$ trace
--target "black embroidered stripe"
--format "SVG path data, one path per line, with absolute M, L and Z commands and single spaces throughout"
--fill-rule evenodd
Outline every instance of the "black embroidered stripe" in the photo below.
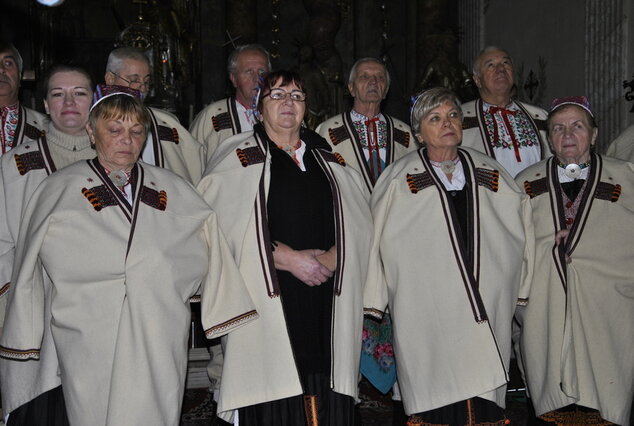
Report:
M 599 182 L 597 185 L 594 196 L 598 199 L 614 202 L 618 201 L 621 194 L 622 189 L 621 185 L 617 184 L 612 184 L 604 182 Z
M 265 154 L 260 148 L 256 146 L 243 149 L 240 148 L 236 149 L 236 153 L 243 167 L 256 164 L 261 163 L 265 161 Z
M 462 129 L 467 129 L 474 128 L 479 126 L 479 122 L 477 117 L 464 117 L 462 124 Z
M 29 138 L 34 140 L 37 139 L 43 135 L 44 133 L 43 131 L 28 123 L 26 123 L 24 127 L 24 135 Z
M 158 135 L 160 140 L 169 141 L 178 144 L 180 140 L 178 132 L 176 128 L 167 127 L 167 126 L 158 125 L 157 127 Z
M 216 132 L 225 129 L 232 129 L 232 125 L 231 118 L 230 114 L 228 112 L 224 112 L 217 115 L 211 117 L 213 127 Z
M 404 146 L 405 147 L 409 147 L 410 141 L 410 134 L 407 132 L 395 128 L 393 132 L 393 135 L 394 141 Z
M 524 181 L 524 189 L 527 195 L 531 198 L 533 198 L 544 193 L 548 192 L 548 181 L 547 177 L 543 177 L 543 178 L 532 181 Z
M 494 192 L 497 192 L 499 187 L 499 171 L 480 168 L 476 168 L 475 173 L 476 180 L 477 184 L 486 188 Z
M 167 200 L 167 196 L 164 190 L 159 191 L 143 186 L 141 190 L 140 199 L 142 202 L 149 206 L 162 211 L 166 211 Z
M 433 185 L 433 180 L 429 173 L 426 171 L 421 173 L 415 174 L 407 174 L 406 179 L 408 186 L 411 192 L 415 194 L 420 191 L 428 187 Z
M 40 169 L 44 169 L 46 166 L 43 155 L 40 151 L 31 151 L 33 152 L 28 152 L 21 155 L 15 154 L 14 157 L 18 171 L 19 171 L 20 175 L 24 175 L 30 171 Z
M 337 163 L 343 166 L 347 165 L 344 159 L 339 153 L 334 153 L 325 151 L 321 153 L 323 157 L 326 161 L 331 162 Z
M 336 128 L 329 128 L 328 131 L 329 137 L 333 144 L 336 145 L 350 138 L 350 136 L 346 129 L 344 125 L 341 126 Z
M 89 189 L 86 188 L 82 188 L 82 193 L 87 199 L 91 204 L 96 211 L 99 211 L 105 207 L 117 205 L 117 201 L 112 194 L 105 185 L 100 185 Z

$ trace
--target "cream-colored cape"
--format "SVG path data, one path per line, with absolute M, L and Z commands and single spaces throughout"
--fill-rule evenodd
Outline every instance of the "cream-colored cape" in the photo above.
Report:
M 634 390 L 634 206 L 634 165 L 614 159 L 593 155 L 587 183 L 575 222 L 564 246 L 555 247 L 555 234 L 566 226 L 561 191 L 553 158 L 541 162 L 519 174 L 517 181 L 531 197 L 536 238 L 535 274 L 523 319 L 521 346 L 528 382 L 528 389 L 538 415 L 572 404 L 577 404 L 599 410 L 603 418 L 621 425 L 628 424 Z M 570 256 L 571 263 L 565 264 L 564 255 Z
M 147 108 L 151 115 L 151 133 L 148 137 L 148 144 L 150 137 L 153 144 L 154 160 L 152 164 L 172 171 L 191 183 L 195 185 L 200 181 L 204 167 L 204 148 L 179 122 L 177 118 L 165 111 L 154 108 Z
M 631 162 L 634 162 L 634 125 L 630 125 L 611 143 L 606 152 L 606 156 L 612 157 Z
M 463 124 L 463 137 L 461 146 L 475 149 L 488 155 L 495 158 L 494 150 L 489 141 L 489 136 L 487 132 L 483 115 L 482 99 L 478 99 L 461 105 L 464 117 Z M 515 101 L 515 104 L 522 109 L 530 121 L 534 130 L 537 134 L 540 143 L 542 160 L 553 155 L 548 145 L 545 123 L 548 116 L 547 112 L 540 108 L 523 102 Z
M 217 213 L 219 226 L 224 233 L 261 319 L 251 323 L 227 336 L 224 347 L 224 364 L 218 404 L 218 409 L 221 414 L 237 408 L 303 394 L 291 347 L 279 294 L 266 218 L 266 200 L 269 186 L 271 157 L 266 145 L 250 131 L 225 140 L 217 150 L 199 187 L 204 198 Z M 332 390 L 356 398 L 357 392 L 363 314 L 362 309 L 362 286 L 365 281 L 371 240 L 371 216 L 368 205 L 368 193 L 358 173 L 346 165 L 340 164 L 340 156 L 318 149 L 315 157 L 332 184 L 338 263 L 335 273 L 335 298 L 333 306 L 332 345 Z
M 205 162 L 209 161 L 221 142 L 234 135 L 242 132 L 240 121 L 236 104 L 236 100 L 233 96 L 215 102 L 204 108 L 194 119 L 190 126 L 190 131 L 195 138 L 205 146 L 206 153 Z
M 349 165 L 359 172 L 363 177 L 367 188 L 371 192 L 374 183 L 361 143 L 353 124 L 350 113 L 345 113 L 333 117 L 323 122 L 317 127 L 316 132 L 326 139 L 334 151 L 340 153 Z M 412 134 L 409 126 L 396 118 L 383 114 L 387 123 L 387 134 L 388 140 L 386 150 L 386 166 L 418 148 L 418 144 Z
M 202 320 L 208 337 L 216 337 L 243 325 L 257 315 L 233 260 L 217 227 L 215 215 L 190 185 L 169 171 L 138 163 L 133 208 L 127 204 L 120 192 L 92 161 L 78 162 L 50 176 L 38 187 L 26 208 L 16 248 L 15 266 L 0 348 L 0 355 L 15 362 L 35 362 L 43 356 L 41 346 L 46 318 L 46 290 L 42 277 L 50 277 L 51 330 L 58 356 L 62 384 L 70 423 L 80 425 L 178 425 L 187 364 L 187 340 L 191 317 L 188 300 L 202 284 Z
M 381 175 L 374 190 L 371 203 L 375 228 L 372 256 L 380 253 L 382 263 L 371 264 L 364 296 L 365 313 L 380 317 L 388 304 L 392 316 L 398 379 L 406 413 L 410 414 L 427 411 L 476 396 L 484 398 L 504 407 L 511 347 L 511 322 L 518 300 L 526 297 L 528 281 L 531 275 L 533 241 L 528 197 L 521 193 L 508 173 L 493 159 L 472 149 L 462 147 L 459 151 L 474 211 L 469 220 L 472 228 L 473 265 L 469 268 L 456 219 L 443 186 L 421 149 L 397 161 Z

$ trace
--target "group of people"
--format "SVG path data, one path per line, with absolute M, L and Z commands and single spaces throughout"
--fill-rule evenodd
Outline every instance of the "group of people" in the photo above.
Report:
M 22 60 L 13 46 L 0 43 L 0 106 L 2 113 L 0 172 L 0 388 L 7 425 L 178 425 L 185 384 L 190 297 L 200 296 L 203 327 L 211 340 L 209 374 L 221 419 L 241 426 L 354 425 L 360 372 L 382 391 L 402 401 L 404 425 L 505 425 L 505 397 L 513 348 L 538 424 L 628 424 L 634 390 L 634 295 L 632 280 L 634 197 L 634 164 L 596 154 L 597 125 L 587 97 L 577 96 L 554 99 L 549 112 L 513 99 L 513 59 L 497 46 L 483 49 L 474 61 L 473 74 L 481 99 L 464 104 L 447 88 L 428 89 L 414 97 L 409 125 L 380 111 L 390 85 L 390 73 L 378 59 L 362 58 L 353 65 L 348 81 L 352 110 L 326 120 L 314 132 L 303 125 L 307 95 L 302 79 L 293 71 L 272 71 L 268 52 L 259 45 L 242 45 L 229 56 L 228 71 L 236 95 L 211 104 L 198 114 L 187 132 L 170 113 L 142 105 L 150 84 L 151 64 L 141 51 L 122 47 L 110 53 L 103 84 L 94 85 L 89 74 L 77 66 L 53 66 L 44 81 L 46 117 L 18 103 Z

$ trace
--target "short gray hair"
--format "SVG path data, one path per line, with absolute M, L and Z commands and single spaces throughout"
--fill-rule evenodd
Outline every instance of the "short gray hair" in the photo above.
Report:
M 23 60 L 19 52 L 12 43 L 0 41 L 0 53 L 9 51 L 13 54 L 18 70 L 18 75 L 21 76 L 23 69 Z
M 500 51 L 505 53 L 510 59 L 513 64 L 513 60 L 510 54 L 504 49 L 497 46 L 490 45 L 482 49 L 474 59 L 472 69 L 472 73 L 476 76 L 480 76 L 480 72 L 481 60 L 482 56 L 489 52 L 496 51 Z
M 357 69 L 361 64 L 371 62 L 376 63 L 380 65 L 384 68 L 386 76 L 387 85 L 387 89 L 389 89 L 391 81 L 390 75 L 386 65 L 380 60 L 376 58 L 370 57 L 366 57 L 360 59 L 355 62 L 351 68 L 348 79 L 348 85 L 352 84 L 356 78 Z
M 152 70 L 152 65 L 149 59 L 143 51 L 134 47 L 121 47 L 113 50 L 109 54 L 106 66 L 106 71 L 118 74 L 120 73 L 123 67 L 123 61 L 130 59 L 146 62 Z
M 237 64 L 239 56 L 242 52 L 249 51 L 259 52 L 266 57 L 267 67 L 267 72 L 270 72 L 272 68 L 270 60 L 270 54 L 264 47 L 259 44 L 246 44 L 237 47 L 229 56 L 228 60 L 227 69 L 229 75 L 233 74 L 237 68 Z
M 461 103 L 456 95 L 450 90 L 444 87 L 437 87 L 422 92 L 417 96 L 412 106 L 410 117 L 412 131 L 415 135 L 419 133 L 420 129 L 420 120 L 430 114 L 435 109 L 447 101 L 454 104 L 458 110 L 462 121 L 463 115 L 461 107 Z

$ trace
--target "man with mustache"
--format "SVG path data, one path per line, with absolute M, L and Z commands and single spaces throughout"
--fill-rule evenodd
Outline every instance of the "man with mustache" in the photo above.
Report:
M 5 153 L 26 139 L 37 139 L 45 119 L 44 115 L 21 105 L 18 98 L 23 67 L 23 61 L 19 52 L 12 44 L 0 41 L 0 155 Z
M 473 148 L 485 153 L 500 162 L 512 176 L 516 176 L 519 172 L 543 159 L 552 155 L 546 143 L 546 123 L 547 113 L 541 108 L 513 100 L 512 95 L 514 86 L 513 61 L 507 52 L 495 46 L 488 46 L 482 50 L 474 60 L 473 69 L 473 77 L 480 94 L 480 99 L 462 105 L 464 118 L 462 146 Z
M 242 132 L 251 131 L 256 121 L 254 106 L 254 98 L 256 94 L 260 76 L 270 71 L 271 67 L 269 52 L 258 44 L 248 44 L 237 47 L 230 55 L 228 59 L 228 71 L 229 77 L 235 89 L 235 96 L 219 100 L 204 108 L 196 117 L 190 126 L 190 131 L 206 148 L 206 162 L 210 159 L 220 143 L 229 137 Z
M 146 107 L 151 117 L 151 126 L 141 157 L 145 163 L 168 169 L 195 185 L 202 178 L 203 164 L 201 158 L 203 147 L 180 123 L 176 117 L 167 111 L 151 107 Z M 107 85 L 125 86 L 140 91 L 145 99 L 150 90 L 152 75 L 151 63 L 143 51 L 132 47 L 121 47 L 114 50 L 109 54 L 104 79 Z
M 418 148 L 409 126 L 400 120 L 381 113 L 381 103 L 386 96 L 390 85 L 390 76 L 384 64 L 376 58 L 361 58 L 352 66 L 348 81 L 348 89 L 354 100 L 352 111 L 332 117 L 318 126 L 316 131 L 332 145 L 334 151 L 342 155 L 346 162 L 361 173 L 370 192 L 381 172 L 391 163 L 409 152 Z

